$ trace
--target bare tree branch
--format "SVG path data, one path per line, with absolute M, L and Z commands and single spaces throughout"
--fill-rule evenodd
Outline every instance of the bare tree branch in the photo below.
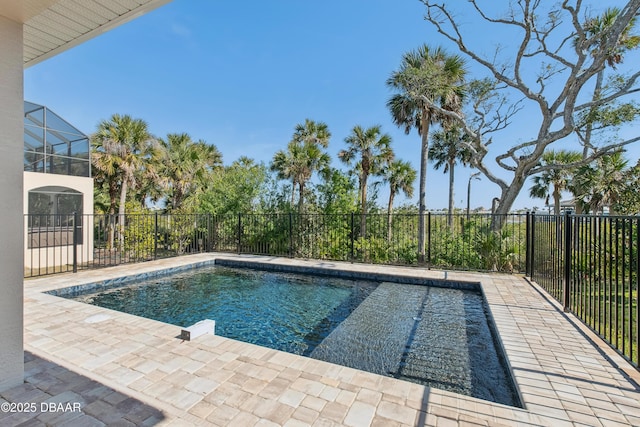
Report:
M 455 44 L 460 52 L 481 66 L 499 83 L 493 90 L 506 93 L 519 92 L 523 98 L 510 106 L 506 96 L 474 100 L 470 108 L 471 116 L 467 119 L 445 111 L 439 113 L 456 121 L 472 138 L 473 165 L 482 171 L 493 182 L 500 186 L 502 193 L 499 213 L 507 213 L 528 176 L 543 170 L 538 161 L 550 145 L 579 131 L 576 121 L 578 113 L 610 105 L 623 98 L 639 92 L 640 71 L 635 70 L 611 91 L 595 98 L 589 88 L 597 75 L 606 69 L 608 55 L 619 49 L 620 37 L 640 11 L 640 0 L 628 0 L 617 15 L 614 23 L 600 34 L 592 35 L 584 28 L 588 21 L 583 0 L 562 0 L 559 6 L 552 6 L 540 0 L 511 0 L 506 15 L 496 17 L 480 5 L 478 1 L 439 3 L 435 0 L 421 0 L 426 7 L 425 19 L 447 40 Z M 499 56 L 505 55 L 505 49 L 498 47 L 493 58 L 486 58 L 472 48 L 454 15 L 453 8 L 468 5 L 484 23 L 510 29 L 518 38 L 513 37 L 512 54 L 508 64 L 501 64 Z M 537 107 L 536 122 L 540 124 L 536 134 L 528 137 L 527 141 L 512 146 L 503 153 L 496 156 L 495 161 L 499 168 L 511 173 L 511 182 L 496 177 L 484 163 L 492 139 L 488 137 L 506 129 L 515 115 L 529 102 Z M 639 140 L 634 138 L 602 147 L 592 154 L 586 162 Z M 541 68 L 533 85 L 525 79 L 533 61 L 537 61 Z
M 635 88 L 633 87 L 640 78 L 640 70 L 628 78 L 626 80 L 624 85 L 620 89 L 609 95 L 583 103 L 574 107 L 574 112 L 578 112 L 612 103 L 622 97 L 625 97 L 632 94 L 640 92 L 640 87 Z M 559 118 L 557 116 L 553 118 Z
M 617 143 L 608 145 L 596 151 L 591 155 L 578 162 L 563 164 L 559 164 L 539 165 L 533 168 L 530 172 L 532 175 L 551 170 L 565 170 L 577 168 L 588 164 L 601 157 L 612 154 L 630 144 L 640 141 L 640 137 L 636 137 Z

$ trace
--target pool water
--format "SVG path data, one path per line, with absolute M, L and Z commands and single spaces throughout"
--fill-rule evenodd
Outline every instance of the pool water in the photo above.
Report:
M 180 273 L 107 290 L 75 296 L 75 300 L 183 327 L 189 326 L 204 319 L 216 320 L 216 334 L 227 337 L 296 354 L 306 355 L 314 348 L 376 287 L 377 283 L 355 282 L 333 278 L 314 278 L 310 276 L 296 275 L 222 267 L 206 267 L 194 271 Z
M 488 325 L 484 300 L 479 292 L 458 289 L 345 279 L 216 266 L 212 266 L 133 283 L 122 287 L 64 295 L 75 300 L 184 327 L 205 319 L 215 319 L 218 335 L 447 390 L 513 406 L 521 406 L 511 378 Z

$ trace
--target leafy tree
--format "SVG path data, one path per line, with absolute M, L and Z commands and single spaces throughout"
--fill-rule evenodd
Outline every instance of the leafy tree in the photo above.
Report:
M 136 260 L 145 261 L 153 258 L 156 240 L 154 218 L 150 215 L 150 211 L 134 201 L 127 201 L 126 204 L 127 217 L 126 226 L 123 231 L 124 241 L 123 249 L 125 252 L 129 261 Z
M 118 214 L 121 227 L 124 227 L 125 215 L 125 205 L 128 190 L 135 187 L 141 175 L 145 174 L 147 179 L 155 175 L 153 169 L 157 156 L 156 141 L 149 132 L 147 123 L 140 119 L 134 119 L 128 115 L 121 116 L 115 113 L 109 120 L 104 120 L 99 123 L 96 133 L 92 135 L 91 140 L 93 150 L 92 157 L 93 171 L 97 185 L 105 185 L 108 189 L 110 201 L 109 206 L 109 214 L 114 214 L 116 205 L 118 206 Z M 111 248 L 113 244 L 113 224 L 112 224 L 109 241 Z M 119 233 L 119 240 L 121 249 L 124 241 L 122 233 Z M 116 200 L 119 192 L 119 202 Z
M 530 189 L 530 197 L 546 199 L 547 205 L 551 194 L 554 202 L 554 215 L 560 215 L 560 200 L 562 191 L 567 190 L 574 170 L 559 168 L 558 165 L 569 165 L 578 162 L 582 157 L 581 153 L 575 151 L 563 150 L 556 151 L 552 150 L 544 153 L 541 159 L 541 163 L 554 166 L 554 168 L 545 171 L 533 178 L 533 185 Z
M 640 192 L 637 190 L 640 189 L 640 161 L 639 159 L 635 166 L 628 168 L 625 172 L 626 181 L 621 190 L 619 199 L 614 206 L 614 211 L 626 215 L 636 215 L 640 214 Z
M 592 55 L 598 55 L 598 50 L 607 44 L 607 37 L 621 11 L 616 7 L 606 9 L 602 15 L 587 20 L 584 26 L 591 50 Z M 640 37 L 631 33 L 634 29 L 637 19 L 633 17 L 620 35 L 617 43 L 606 55 L 606 62 L 608 66 L 614 69 L 623 62 L 624 55 L 627 51 L 635 49 L 640 45 Z M 583 145 L 583 157 L 587 158 L 592 148 L 592 138 L 594 126 L 603 122 L 603 113 L 595 104 L 585 113 L 581 115 L 580 120 L 582 124 L 578 129 L 577 133 Z M 600 99 L 603 91 L 605 69 L 604 67 L 597 73 L 592 99 L 596 100 Z M 619 111 L 609 111 L 609 116 L 617 116 L 625 111 Z
M 104 182 L 98 182 L 94 176 L 94 191 L 93 195 L 94 209 L 94 214 L 108 214 L 110 207 L 110 203 L 108 191 Z
M 424 44 L 416 50 L 408 52 L 403 56 L 400 69 L 392 73 L 386 84 L 398 93 L 392 96 L 387 104 L 391 112 L 394 123 L 400 127 L 404 127 L 407 134 L 415 127 L 421 137 L 419 200 L 418 254 L 419 262 L 423 263 L 425 258 L 425 245 L 426 181 L 429 146 L 429 128 L 432 123 L 447 122 L 448 115 L 442 113 L 445 111 L 456 112 L 460 110 L 464 93 L 465 63 L 460 56 L 448 54 L 443 48 L 432 48 Z
M 357 201 L 357 194 L 355 184 L 352 178 L 343 172 L 337 169 L 333 169 L 323 178 L 321 183 L 317 187 L 319 198 L 320 208 L 323 213 L 331 215 L 348 213 L 356 211 Z
M 298 218 L 299 231 L 307 229 L 307 233 L 314 228 L 318 231 L 325 230 L 325 232 L 311 232 L 312 236 L 310 239 L 296 239 L 301 243 L 306 241 L 312 245 L 326 248 L 315 254 L 322 257 L 330 257 L 334 259 L 348 259 L 351 247 L 349 243 L 352 231 L 351 216 L 358 208 L 358 193 L 354 177 L 336 168 L 331 168 L 329 172 L 321 176 L 321 181 L 316 187 L 318 198 L 318 210 L 324 215 L 315 218 L 315 222 L 321 221 L 321 226 L 310 224 L 309 228 L 305 227 L 307 218 Z M 326 230 L 330 230 L 327 234 Z
M 380 174 L 384 163 L 390 161 L 393 157 L 393 152 L 390 147 L 391 141 L 391 137 L 387 134 L 382 134 L 380 126 L 375 126 L 365 129 L 358 125 L 353 128 L 351 134 L 344 139 L 348 149 L 343 149 L 338 153 L 338 157 L 349 166 L 353 166 L 354 170 L 358 177 L 359 193 L 361 215 L 360 236 L 366 238 L 367 189 L 368 180 L 370 175 L 376 175 Z
M 508 213 L 529 176 L 553 169 L 556 165 L 540 163 L 542 156 L 555 143 L 561 144 L 573 135 L 581 124 L 577 120 L 577 115 L 596 109 L 602 111 L 613 108 L 626 110 L 626 114 L 611 122 L 603 120 L 599 123 L 602 129 L 616 129 L 621 125 L 630 123 L 640 115 L 640 111 L 630 99 L 630 95 L 638 91 L 639 69 L 631 68 L 630 74 L 613 74 L 610 86 L 598 96 L 592 96 L 597 76 L 603 69 L 607 74 L 606 65 L 625 43 L 621 43 L 640 10 L 640 0 L 630 0 L 622 6 L 614 21 L 595 36 L 590 35 L 591 21 L 583 19 L 589 8 L 588 4 L 579 0 L 556 3 L 529 1 L 511 2 L 508 10 L 500 16 L 490 12 L 476 0 L 460 3 L 445 3 L 428 0 L 421 0 L 426 7 L 425 19 L 443 36 L 455 45 L 465 55 L 485 70 L 490 78 L 479 80 L 471 91 L 471 114 L 466 116 L 445 109 L 431 101 L 431 108 L 457 121 L 471 137 L 469 145 L 473 152 L 471 164 L 501 189 L 501 197 L 493 223 L 493 230 L 503 227 L 504 214 Z M 530 136 L 522 135 L 522 142 L 510 145 L 505 151 L 495 157 L 496 165 L 504 171 L 495 174 L 486 162 L 492 144 L 520 112 L 526 113 L 528 123 L 535 123 L 535 128 Z M 561 166 L 567 169 L 587 164 L 593 160 L 616 149 L 640 140 L 637 136 L 624 139 L 606 139 L 579 163 Z M 479 30 L 513 42 L 505 46 L 496 41 L 496 52 L 483 55 L 471 44 Z M 473 35 L 466 32 L 457 19 L 462 12 L 467 20 L 476 17 Z M 513 95 L 520 99 L 515 103 L 508 101 Z M 511 55 L 504 59 L 508 49 L 512 49 Z M 453 9 L 458 7 L 470 7 L 462 11 Z
M 259 197 L 265 185 L 267 174 L 267 167 L 262 164 L 256 164 L 254 160 L 243 156 L 227 167 L 213 169 L 211 178 L 199 199 L 199 207 L 201 211 L 218 215 L 244 213 L 253 211 L 257 206 Z
M 583 157 L 587 158 L 593 147 L 591 142 L 594 128 L 612 120 L 616 120 L 617 115 L 627 109 L 628 105 L 622 107 L 621 111 L 617 108 L 608 108 L 603 111 L 595 105 L 578 117 L 580 125 L 577 133 L 583 146 Z M 602 15 L 587 20 L 584 25 L 586 34 L 590 41 L 587 48 L 590 48 L 593 55 L 597 55 L 599 50 L 606 42 L 607 35 L 620 13 L 620 9 L 616 7 L 606 8 Z M 626 52 L 637 48 L 640 43 L 640 37 L 631 33 L 635 26 L 636 20 L 634 17 L 620 35 L 617 44 L 606 55 L 606 62 L 608 66 L 614 69 L 622 62 Z M 596 76 L 596 80 L 593 92 L 593 99 L 600 99 L 603 91 L 605 67 L 603 67 Z
M 275 153 L 271 166 L 272 170 L 277 172 L 280 179 L 290 179 L 292 183 L 292 190 L 291 205 L 294 206 L 294 196 L 296 185 L 299 191 L 298 206 L 299 213 L 303 211 L 303 203 L 306 184 L 315 172 L 327 172 L 330 162 L 330 156 L 322 149 L 327 148 L 331 135 L 326 124 L 322 122 L 316 122 L 306 119 L 304 124 L 297 124 L 292 140 L 288 145 L 286 151 L 282 150 Z
M 412 167 L 410 163 L 400 160 L 393 160 L 386 165 L 383 169 L 382 174 L 384 182 L 389 184 L 389 195 L 387 211 L 387 239 L 391 242 L 392 234 L 392 226 L 393 204 L 395 195 L 402 191 L 408 198 L 413 197 L 413 193 L 414 189 L 413 184 L 416 178 L 416 171 Z
M 187 199 L 203 188 L 212 171 L 222 165 L 222 155 L 214 145 L 207 144 L 203 141 L 194 142 L 187 133 L 177 134 L 173 133 L 167 135 L 166 139 L 161 139 L 162 156 L 160 166 L 161 175 L 163 179 L 163 185 L 167 190 L 167 205 L 169 209 L 179 209 Z
M 454 193 L 454 168 L 458 161 L 467 166 L 471 158 L 472 153 L 468 146 L 462 142 L 468 138 L 458 126 L 454 126 L 447 129 L 443 129 L 436 132 L 432 133 L 432 144 L 429 150 L 429 157 L 435 163 L 433 167 L 437 170 L 444 166 L 444 173 L 449 173 L 449 192 L 448 215 L 448 223 L 449 227 L 453 227 Z
M 277 173 L 269 167 L 265 167 L 265 178 L 263 186 L 263 189 L 260 194 L 255 208 L 258 212 L 267 213 L 281 213 L 290 210 L 290 185 L 287 183 L 283 183 L 278 177 Z

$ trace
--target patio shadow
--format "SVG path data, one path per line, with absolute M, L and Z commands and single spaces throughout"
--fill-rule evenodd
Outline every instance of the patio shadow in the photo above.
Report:
M 139 425 L 152 426 L 164 420 L 165 416 L 160 410 L 68 369 L 26 351 L 24 355 L 25 369 L 25 383 L 0 393 L 0 425 L 36 425 L 59 426 L 75 425 L 80 426 L 107 425 Z

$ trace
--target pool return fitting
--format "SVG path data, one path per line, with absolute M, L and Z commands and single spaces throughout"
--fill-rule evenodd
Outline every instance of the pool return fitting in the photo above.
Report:
M 180 339 L 190 341 L 202 335 L 206 334 L 210 334 L 215 335 L 215 320 L 205 319 L 194 324 L 181 330 Z

